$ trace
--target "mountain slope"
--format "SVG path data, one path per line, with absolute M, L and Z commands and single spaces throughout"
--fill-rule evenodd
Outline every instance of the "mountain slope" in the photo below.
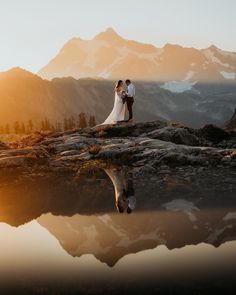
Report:
M 103 122 L 113 107 L 114 97 L 114 81 L 100 79 L 83 79 L 77 80 L 73 78 L 59 78 L 48 81 L 19 68 L 15 68 L 7 72 L 0 73 L 0 124 L 12 123 L 18 120 L 21 121 L 32 119 L 37 122 L 47 117 L 53 122 L 57 121 L 62 122 L 65 117 L 76 116 L 81 112 L 85 112 L 89 115 L 95 115 L 98 123 Z M 135 83 L 137 92 L 134 107 L 135 119 L 141 121 L 152 120 L 162 118 L 168 120 L 179 121 L 190 126 L 198 127 L 206 123 L 211 123 L 222 124 L 231 116 L 236 104 L 236 86 L 222 85 L 219 84 L 214 86 L 206 84 L 195 84 L 194 90 L 182 93 L 176 93 L 163 89 L 158 83 L 152 82 L 140 82 Z
M 135 80 L 168 81 L 178 81 L 183 83 L 183 86 L 190 82 L 220 82 L 231 83 L 236 81 L 236 53 L 223 51 L 214 46 L 201 50 L 193 48 L 185 48 L 181 46 L 168 44 L 162 48 L 158 48 L 152 45 L 124 39 L 116 33 L 113 29 L 109 28 L 104 32 L 100 33 L 91 40 L 83 40 L 80 38 L 74 38 L 67 42 L 54 59 L 39 71 L 39 75 L 44 78 L 49 79 L 57 77 L 66 77 L 70 76 L 75 78 L 88 77 L 101 77 L 109 79 L 119 79 L 128 77 Z M 164 84 L 163 87 L 170 90 L 176 89 L 175 88 Z

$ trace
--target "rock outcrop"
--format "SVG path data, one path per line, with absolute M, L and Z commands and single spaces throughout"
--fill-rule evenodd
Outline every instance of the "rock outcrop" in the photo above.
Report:
M 207 125 L 200 129 L 193 129 L 177 124 L 172 124 L 161 121 L 143 123 L 123 123 L 113 126 L 99 126 L 92 128 L 47 134 L 36 134 L 27 138 L 16 144 L 14 148 L 0 149 L 0 168 L 15 167 L 31 167 L 35 166 L 51 169 L 68 169 L 73 171 L 86 162 L 99 161 L 112 163 L 117 162 L 128 166 L 137 167 L 147 166 L 154 171 L 162 165 L 166 165 L 172 167 L 179 167 L 188 165 L 195 166 L 216 166 L 222 165 L 232 167 L 236 167 L 236 137 L 235 133 L 230 133 L 222 129 L 212 125 Z
M 225 129 L 229 131 L 235 131 L 236 129 L 236 110 L 235 108 L 234 113 L 229 121 L 225 123 Z

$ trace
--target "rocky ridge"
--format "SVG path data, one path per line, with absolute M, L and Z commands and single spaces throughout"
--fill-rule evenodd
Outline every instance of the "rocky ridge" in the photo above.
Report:
M 31 168 L 35 167 L 50 170 L 66 170 L 75 171 L 80 167 L 86 163 L 96 163 L 100 162 L 111 163 L 117 163 L 135 168 L 143 169 L 149 173 L 153 173 L 163 165 L 170 167 L 183 167 L 187 166 L 198 167 L 202 166 L 207 167 L 225 166 L 232 168 L 236 168 L 236 133 L 233 131 L 226 131 L 213 125 L 207 125 L 199 129 L 192 129 L 179 124 L 170 123 L 162 121 L 154 121 L 143 123 L 123 123 L 112 126 L 97 126 L 93 128 L 46 134 L 36 133 L 21 141 L 7 146 L 1 142 L 0 149 L 0 168 Z

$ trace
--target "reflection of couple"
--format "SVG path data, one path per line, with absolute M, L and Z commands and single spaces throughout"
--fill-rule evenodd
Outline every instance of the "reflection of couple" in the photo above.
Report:
M 128 122 L 132 121 L 133 117 L 133 113 L 132 108 L 134 102 L 135 90 L 135 86 L 131 83 L 130 79 L 126 80 L 127 90 L 125 91 L 123 85 L 124 87 L 124 84 L 122 80 L 118 81 L 115 87 L 115 93 L 114 106 L 110 114 L 103 124 L 115 124 L 121 122 Z M 125 106 L 126 105 L 128 110 L 129 116 L 128 120 L 125 121 Z
M 128 174 L 124 171 L 119 169 L 111 168 L 109 169 L 104 169 L 107 174 L 111 180 L 114 186 L 115 191 L 116 203 L 116 207 L 119 212 L 122 213 L 125 211 L 125 207 L 127 207 L 126 210 L 127 213 L 131 213 L 135 208 L 136 204 L 135 192 L 134 191 L 132 178 L 128 176 Z

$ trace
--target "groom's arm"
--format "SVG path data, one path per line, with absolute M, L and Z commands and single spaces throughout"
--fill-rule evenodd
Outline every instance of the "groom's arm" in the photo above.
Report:
M 128 85 L 126 94 L 129 98 L 131 96 L 130 85 Z
M 127 89 L 127 96 L 130 97 L 134 97 L 135 93 L 135 91 L 134 86 L 130 85 L 129 85 Z

